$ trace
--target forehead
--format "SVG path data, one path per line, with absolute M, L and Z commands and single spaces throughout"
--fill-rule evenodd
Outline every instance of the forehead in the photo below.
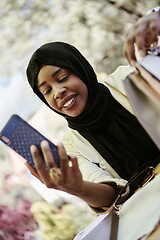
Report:
M 44 65 L 40 70 L 37 77 L 37 84 L 38 84 L 43 81 L 47 79 L 49 77 L 53 77 L 59 73 L 62 69 L 59 67 L 51 65 Z

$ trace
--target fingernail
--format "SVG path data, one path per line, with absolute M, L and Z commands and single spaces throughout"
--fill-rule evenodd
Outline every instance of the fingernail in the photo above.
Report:
M 45 148 L 49 148 L 49 144 L 48 141 L 44 140 L 43 140 L 40 145 L 41 145 L 41 147 Z
M 37 150 L 36 146 L 35 145 L 31 145 L 30 147 L 30 151 L 33 152 Z
M 58 146 L 62 147 L 64 145 L 60 142 L 58 142 L 57 145 Z

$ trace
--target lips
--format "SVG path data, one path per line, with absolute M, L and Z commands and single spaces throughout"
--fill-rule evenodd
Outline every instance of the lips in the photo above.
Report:
M 76 95 L 74 95 L 70 96 L 64 97 L 66 98 L 62 100 L 60 106 L 60 108 L 65 108 L 67 110 L 68 108 L 69 110 L 71 106 L 72 107 L 75 101 L 76 97 Z
M 63 106 L 63 108 L 69 107 L 69 106 L 74 100 L 74 98 L 71 98 L 70 100 L 66 102 Z

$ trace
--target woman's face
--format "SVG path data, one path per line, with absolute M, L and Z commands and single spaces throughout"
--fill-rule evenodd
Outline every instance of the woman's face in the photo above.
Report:
M 68 70 L 58 67 L 50 65 L 44 65 L 39 72 L 38 77 L 37 85 L 39 90 L 42 94 L 50 106 L 57 111 L 63 114 L 73 117 L 75 117 L 82 113 L 86 107 L 87 103 L 88 94 L 88 90 L 86 86 L 81 79 Z

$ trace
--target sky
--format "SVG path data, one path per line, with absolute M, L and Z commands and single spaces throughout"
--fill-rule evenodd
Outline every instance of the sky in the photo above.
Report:
M 11 79 L 9 84 L 7 85 L 0 85 L 0 94 L 1 98 L 0 111 L 0 129 L 2 129 L 5 124 L 8 120 L 12 114 L 17 114 L 24 118 L 26 119 L 24 120 L 28 120 L 29 116 L 33 114 L 40 107 L 41 103 L 41 102 L 34 94 L 27 81 L 21 81 L 24 76 L 20 73 L 18 73 Z

